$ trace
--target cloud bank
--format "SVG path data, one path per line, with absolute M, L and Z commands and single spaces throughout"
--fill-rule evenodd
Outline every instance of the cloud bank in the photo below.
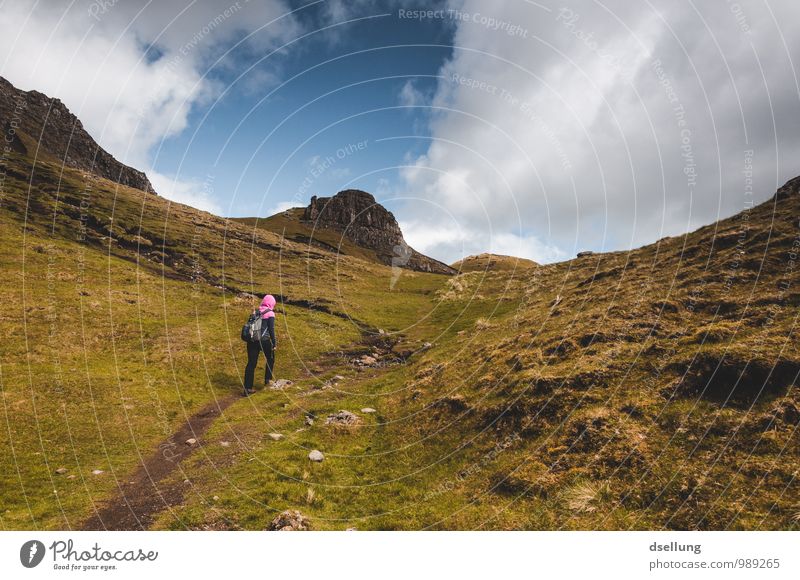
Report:
M 161 142 L 186 130 L 192 109 L 210 104 L 225 88 L 205 74 L 214 62 L 219 69 L 235 66 L 235 57 L 265 53 L 297 35 L 298 26 L 283 0 L 251 1 L 213 0 L 189 3 L 175 0 L 154 2 L 105 0 L 65 2 L 50 0 L 34 3 L 3 3 L 0 25 L 0 74 L 24 90 L 34 89 L 58 97 L 76 114 L 99 144 L 123 162 L 146 171 L 157 191 L 166 197 L 212 211 L 220 211 L 214 196 L 200 183 L 174 175 L 162 175 L 152 169 Z M 235 55 L 225 51 L 244 38 Z
M 800 54 L 800 24 L 793 1 L 696 3 L 685 1 L 574 3 L 463 0 L 450 2 L 442 18 L 457 21 L 452 57 L 444 64 L 430 110 L 430 145 L 403 170 L 401 190 L 429 202 L 406 207 L 401 215 L 412 227 L 407 239 L 418 249 L 448 261 L 495 246 L 520 246 L 519 255 L 550 262 L 584 249 L 626 249 L 689 230 L 745 209 L 751 203 L 765 200 L 785 180 L 800 173 L 797 136 L 800 125 L 800 93 L 792 56 Z M 752 174 L 754 195 L 748 195 L 746 184 Z M 458 227 L 439 228 L 443 219 Z

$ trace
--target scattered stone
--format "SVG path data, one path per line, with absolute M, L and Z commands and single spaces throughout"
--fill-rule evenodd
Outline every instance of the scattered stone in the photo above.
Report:
M 190 438 L 185 441 L 186 446 L 187 445 L 193 445 L 197 443 L 197 439 L 195 438 Z
M 99 469 L 96 469 L 92 471 L 93 476 L 94 475 L 99 475 L 104 473 L 104 471 Z
M 308 456 L 309 460 L 310 460 L 314 462 L 321 462 L 324 460 L 324 456 L 322 452 L 318 450 L 315 449 L 310 452 Z
M 304 531 L 310 529 L 310 520 L 297 510 L 286 510 L 274 518 L 268 527 L 268 531 Z
M 216 495 L 212 497 L 213 501 L 218 502 L 220 500 L 219 496 Z
M 586 257 L 594 255 L 594 252 L 592 251 L 582 251 L 577 253 L 577 257 L 579 258 Z
M 310 415 L 305 417 L 305 425 L 308 426 L 313 426 L 314 422 L 314 418 Z
M 228 441 L 221 441 L 220 444 L 223 447 L 230 447 L 231 443 Z
M 284 439 L 284 435 L 279 433 L 269 433 L 268 436 L 271 440 L 276 441 L 278 441 Z
M 68 469 L 64 467 L 60 467 L 55 470 L 55 472 L 56 474 L 61 475 L 66 474 L 68 471 Z
M 72 474 L 71 474 L 67 476 L 67 479 L 72 480 L 76 478 L 76 475 Z
M 270 385 L 270 389 L 275 390 L 280 390 L 293 384 L 293 382 L 287 379 L 280 379 L 273 381 Z
M 387 334 L 386 333 L 386 331 L 382 329 L 379 328 L 378 330 L 378 334 L 381 335 Z
M 326 425 L 349 426 L 355 425 L 361 422 L 361 420 L 359 416 L 351 412 L 344 410 L 340 410 L 338 413 L 330 415 L 326 418 L 325 423 Z
M 360 364 L 364 366 L 369 366 L 373 365 L 377 363 L 377 359 L 375 357 L 368 355 L 364 355 L 359 359 L 357 359 L 358 364 Z
M 361 409 L 361 412 L 367 414 L 374 413 L 378 412 L 373 408 L 367 407 Z
M 344 380 L 344 377 L 341 375 L 335 375 L 324 382 L 321 386 L 317 387 L 319 389 L 325 389 L 330 388 L 337 384 L 340 381 Z

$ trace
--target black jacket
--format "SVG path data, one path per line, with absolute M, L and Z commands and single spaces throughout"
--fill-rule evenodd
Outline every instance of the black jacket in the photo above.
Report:
M 277 343 L 275 333 L 275 317 L 270 317 L 266 319 L 262 319 L 261 332 L 261 341 L 263 342 L 270 341 L 273 349 L 277 346 Z

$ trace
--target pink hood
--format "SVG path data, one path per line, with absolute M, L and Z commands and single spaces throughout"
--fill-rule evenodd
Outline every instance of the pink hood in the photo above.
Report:
M 260 306 L 259 310 L 262 314 L 262 319 L 270 318 L 275 316 L 274 311 L 273 311 L 276 304 L 276 300 L 273 296 L 268 294 L 264 297 Z

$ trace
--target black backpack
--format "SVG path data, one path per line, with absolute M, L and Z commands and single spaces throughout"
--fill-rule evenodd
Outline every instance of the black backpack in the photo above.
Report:
M 246 342 L 257 342 L 261 340 L 262 324 L 261 312 L 255 312 L 250 315 L 247 322 L 243 326 L 241 332 L 241 339 Z

